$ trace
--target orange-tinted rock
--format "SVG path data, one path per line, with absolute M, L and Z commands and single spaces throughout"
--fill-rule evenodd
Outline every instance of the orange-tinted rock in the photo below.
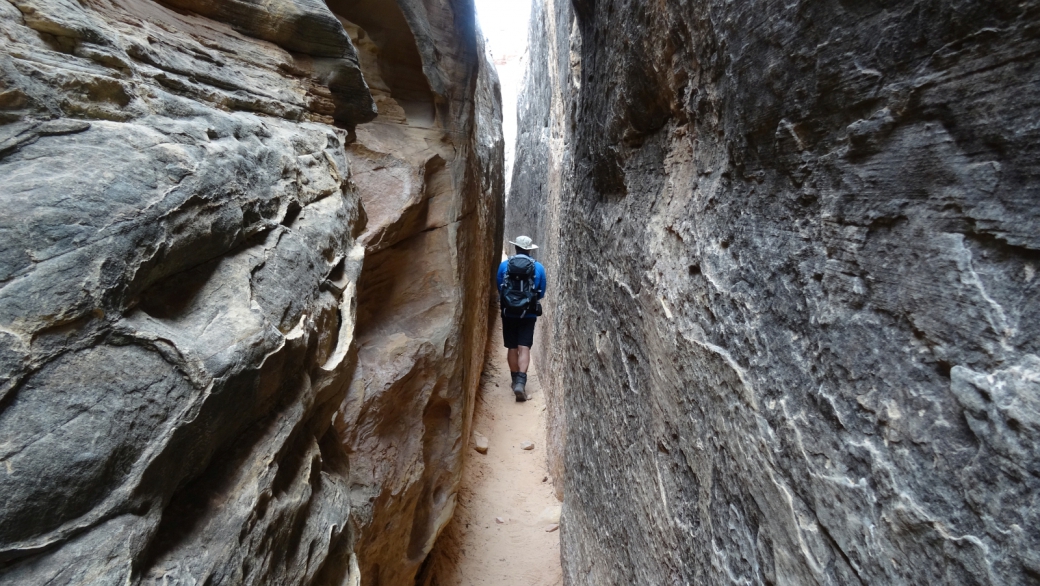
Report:
M 458 28 L 454 5 L 419 20 L 425 11 L 419 3 L 351 2 L 329 3 L 351 33 L 365 75 L 371 82 L 380 113 L 376 120 L 357 129 L 357 140 L 348 150 L 354 178 L 367 212 L 367 226 L 360 238 L 368 253 L 359 283 L 358 370 L 336 423 L 351 459 L 352 515 L 361 532 L 357 548 L 364 583 L 409 584 L 454 510 L 487 330 L 489 292 L 500 222 L 502 184 L 499 100 L 496 77 L 469 29 Z M 491 128 L 477 128 L 476 117 L 495 122 Z

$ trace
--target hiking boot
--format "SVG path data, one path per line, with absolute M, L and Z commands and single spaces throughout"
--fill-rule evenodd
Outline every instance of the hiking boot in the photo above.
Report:
M 516 402 L 524 402 L 528 400 L 528 397 L 525 390 L 523 383 L 517 382 L 513 387 L 513 392 L 516 398 Z
M 524 402 L 528 400 L 525 388 L 527 377 L 526 373 L 516 373 L 512 389 L 516 398 L 516 402 Z

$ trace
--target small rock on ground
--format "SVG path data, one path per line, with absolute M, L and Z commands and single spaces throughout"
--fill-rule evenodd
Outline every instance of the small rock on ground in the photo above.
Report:
M 543 522 L 549 524 L 559 524 L 562 514 L 562 507 L 560 505 L 547 507 L 538 518 Z
M 525 441 L 520 444 L 521 449 L 529 451 L 534 449 L 534 443 L 533 443 L 529 441 Z
M 552 524 L 545 527 L 545 532 L 550 533 L 557 531 L 559 528 L 559 524 Z
M 487 454 L 489 447 L 489 439 L 480 433 L 474 432 L 473 436 L 473 440 L 474 448 L 477 452 L 483 454 Z

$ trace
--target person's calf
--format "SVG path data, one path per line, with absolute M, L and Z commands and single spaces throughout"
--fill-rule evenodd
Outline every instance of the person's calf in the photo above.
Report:
M 517 356 L 516 361 L 517 367 L 517 371 L 524 373 L 528 371 L 530 360 L 530 347 L 519 346 L 517 350 Z

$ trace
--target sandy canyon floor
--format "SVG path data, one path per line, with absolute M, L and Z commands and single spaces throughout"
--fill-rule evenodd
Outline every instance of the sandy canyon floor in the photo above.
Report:
M 442 536 L 437 555 L 438 569 L 434 583 L 440 586 L 556 586 L 562 584 L 558 522 L 561 503 L 555 498 L 545 461 L 545 404 L 536 365 L 532 367 L 527 388 L 530 401 L 517 403 L 510 389 L 510 378 L 499 326 L 490 337 L 474 421 L 474 430 L 490 440 L 487 454 L 476 453 L 471 439 L 455 518 Z M 532 442 L 535 449 L 527 451 L 521 448 L 522 442 Z

